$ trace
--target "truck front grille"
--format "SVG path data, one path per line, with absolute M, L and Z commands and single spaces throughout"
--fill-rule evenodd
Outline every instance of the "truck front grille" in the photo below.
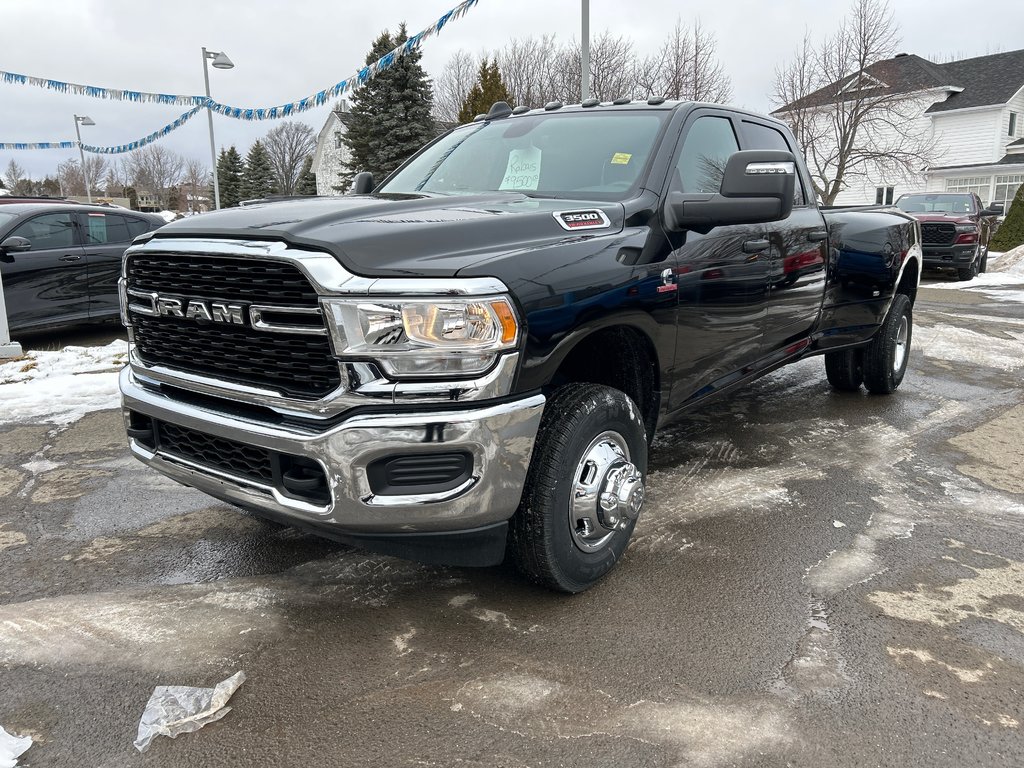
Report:
M 242 303 L 297 307 L 317 307 L 318 297 L 313 287 L 298 268 L 286 262 L 238 258 L 227 258 L 177 254 L 135 254 L 130 257 L 127 266 L 128 287 L 139 290 Z
M 268 260 L 212 257 L 187 254 L 138 254 L 127 257 L 126 272 L 127 290 L 203 301 L 242 305 L 242 324 L 130 312 L 136 351 L 142 363 L 278 392 L 288 398 L 318 400 L 342 386 L 339 366 L 332 353 L 327 335 L 267 331 L 252 327 L 247 309 L 252 305 L 308 309 L 318 308 L 317 291 L 294 264 Z
M 948 246 L 953 244 L 956 236 L 956 228 L 955 224 L 949 223 L 923 223 L 921 226 L 923 245 L 942 246 Z

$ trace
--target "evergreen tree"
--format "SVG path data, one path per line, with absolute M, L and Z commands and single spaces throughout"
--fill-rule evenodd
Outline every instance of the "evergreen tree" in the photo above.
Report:
M 477 114 L 485 114 L 489 111 L 493 104 L 499 101 L 510 103 L 512 98 L 501 76 L 496 59 L 490 63 L 485 58 L 481 63 L 476 84 L 470 90 L 460 110 L 458 117 L 460 123 L 470 123 Z
M 257 140 L 252 146 L 246 158 L 242 178 L 242 199 L 247 200 L 264 198 L 275 193 L 274 172 L 269 155 L 261 142 Z
M 312 170 L 312 155 L 308 155 L 305 160 L 296 183 L 296 193 L 300 195 L 317 195 L 317 190 L 316 177 Z
M 991 240 L 989 246 L 991 250 L 998 252 L 1008 251 L 1024 244 L 1024 184 L 1021 184 L 1017 191 L 1010 208 L 1006 215 L 1005 220 L 1000 226 Z
M 370 171 L 378 182 L 437 134 L 431 114 L 433 102 L 432 86 L 420 62 L 421 54 L 418 50 L 397 59 L 394 65 L 378 74 L 355 92 L 351 116 L 343 139 L 351 154 L 345 170 L 341 172 L 337 190 L 342 191 L 348 188 L 354 175 L 361 171 Z M 408 40 L 404 23 L 395 38 L 386 31 L 378 37 L 365 60 L 369 65 Z
M 237 206 L 240 200 L 244 199 L 242 193 L 242 178 L 243 166 L 242 159 L 233 144 L 229 149 L 220 151 L 217 166 L 221 207 L 224 208 Z M 215 199 L 212 186 L 209 195 L 211 202 Z

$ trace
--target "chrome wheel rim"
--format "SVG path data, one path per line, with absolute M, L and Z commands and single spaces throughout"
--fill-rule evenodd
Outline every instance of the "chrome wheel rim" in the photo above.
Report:
M 909 332 L 909 321 L 907 316 L 903 315 L 900 320 L 900 324 L 897 332 L 893 363 L 893 368 L 894 372 L 899 372 L 904 364 L 907 352 L 907 344 Z
M 568 523 L 574 544 L 581 550 L 588 553 L 597 552 L 606 547 L 616 534 L 625 529 L 637 518 L 644 499 L 643 481 L 639 471 L 631 462 L 628 445 L 622 435 L 609 429 L 595 437 L 583 452 L 572 479 L 568 512 Z

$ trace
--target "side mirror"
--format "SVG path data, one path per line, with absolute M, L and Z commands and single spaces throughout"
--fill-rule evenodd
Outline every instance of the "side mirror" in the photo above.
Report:
M 666 225 L 671 229 L 689 229 L 706 232 L 717 226 L 773 222 L 787 218 L 792 210 L 796 178 L 796 160 L 791 152 L 772 150 L 747 150 L 733 153 L 726 162 L 719 193 L 670 192 L 665 210 Z
M 354 178 L 350 193 L 356 195 L 362 195 L 371 193 L 376 186 L 374 180 L 372 173 L 364 171 L 356 174 Z
M 12 253 L 28 251 L 32 248 L 31 242 L 27 238 L 16 236 L 12 236 L 5 239 L 0 245 L 0 252 L 7 253 Z
M 1004 203 L 991 203 L 988 208 L 981 211 L 980 216 L 999 216 L 1004 214 Z

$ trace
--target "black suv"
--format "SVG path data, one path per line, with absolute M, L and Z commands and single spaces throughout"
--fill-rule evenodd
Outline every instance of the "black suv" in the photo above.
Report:
M 136 236 L 158 228 L 166 222 L 160 217 L 108 206 L 67 203 L 43 202 L 6 204 L 0 207 L 0 271 L 11 333 L 45 330 L 57 326 L 116 319 L 119 315 L 118 281 L 123 253 Z

